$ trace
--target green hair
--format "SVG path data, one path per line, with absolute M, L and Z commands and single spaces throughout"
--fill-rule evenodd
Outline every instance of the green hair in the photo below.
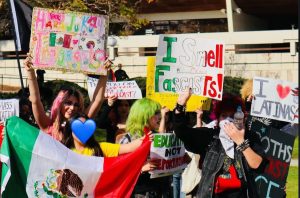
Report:
M 138 100 L 134 103 L 130 109 L 130 110 L 126 124 L 126 131 L 127 131 L 134 137 L 142 137 L 144 134 L 143 130 L 146 125 L 148 125 L 148 122 L 151 117 L 158 111 L 160 111 L 161 107 L 161 105 L 157 102 L 147 98 L 143 98 Z

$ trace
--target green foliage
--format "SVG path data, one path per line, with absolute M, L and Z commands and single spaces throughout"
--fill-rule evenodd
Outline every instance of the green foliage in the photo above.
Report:
M 106 131 L 105 129 L 97 128 L 94 134 L 95 138 L 97 142 L 105 142 L 106 140 Z
M 7 0 L 0 0 L 0 14 L 1 18 L 0 23 L 0 39 L 12 39 L 12 34 L 10 26 L 10 18 L 9 20 L 10 14 L 8 9 Z
M 224 81 L 223 92 L 226 93 L 237 95 L 240 95 L 240 90 L 243 84 L 246 79 L 241 78 L 237 77 L 232 77 L 226 76 L 225 78 L 224 76 Z M 146 77 L 137 77 L 135 78 L 131 78 L 131 80 L 136 80 L 137 83 L 142 91 L 142 94 L 144 98 L 146 94 Z
M 116 19 L 120 20 L 124 22 L 123 29 L 119 34 L 124 36 L 132 33 L 136 30 L 150 23 L 145 19 L 138 19 L 137 12 L 140 6 L 142 1 L 130 0 L 74 0 L 61 1 L 59 0 L 23 0 L 24 2 L 33 7 L 39 7 L 52 9 L 73 11 L 89 13 L 101 14 L 108 15 L 110 20 Z M 11 38 L 11 29 L 10 16 L 6 0 L 0 0 L 0 11 L 1 15 L 0 28 L 0 39 L 4 39 Z M 144 1 L 150 3 L 151 0 Z
M 12 93 L 14 92 L 10 93 L 0 93 L 0 99 L 6 99 L 17 98 L 18 97 L 17 93 Z
M 135 80 L 141 90 L 143 98 L 144 97 L 146 96 L 146 77 L 136 77 L 134 78 L 129 79 L 131 80 Z
M 45 82 L 45 86 L 49 88 L 53 91 L 53 96 L 55 96 L 62 85 L 74 86 L 74 87 L 79 89 L 83 94 L 85 97 L 85 104 L 89 104 L 89 100 L 87 90 L 74 83 L 62 80 L 56 80 L 52 81 Z M 246 79 L 241 78 L 231 77 L 225 77 L 224 80 L 223 92 L 225 93 L 229 93 L 237 95 L 241 95 L 239 93 L 240 89 L 243 84 L 245 80 Z M 129 79 L 131 80 L 135 80 L 140 88 L 142 92 L 142 96 L 145 97 L 146 95 L 146 77 L 137 77 Z M 9 98 L 13 96 L 17 94 L 11 93 L 8 94 L 0 93 L 1 98 Z M 54 98 L 50 98 L 51 102 Z
M 75 83 L 67 81 L 61 80 L 54 80 L 52 81 L 47 81 L 44 86 L 52 90 L 53 93 L 51 98 L 46 99 L 44 100 L 48 100 L 44 102 L 52 104 L 51 103 L 55 98 L 59 91 L 62 86 L 68 86 L 73 87 L 77 89 L 83 94 L 84 98 L 84 103 L 86 107 L 88 105 L 90 101 L 89 99 L 87 90 L 81 87 Z
M 233 94 L 234 95 L 239 95 L 240 97 L 240 90 L 242 86 L 246 79 L 241 78 L 239 77 L 235 77 L 225 76 L 224 78 L 223 93 Z

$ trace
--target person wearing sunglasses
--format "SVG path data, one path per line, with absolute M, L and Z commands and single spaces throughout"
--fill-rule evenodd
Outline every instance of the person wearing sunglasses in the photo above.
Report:
M 32 104 L 32 109 L 34 117 L 39 128 L 44 132 L 50 135 L 55 139 L 59 141 L 63 139 L 63 132 L 66 122 L 77 113 L 84 113 L 90 118 L 94 118 L 99 111 L 104 100 L 104 96 L 106 85 L 107 80 L 107 76 L 99 76 L 99 80 L 95 90 L 93 98 L 88 107 L 84 109 L 84 100 L 82 95 L 79 90 L 69 87 L 63 87 L 58 93 L 52 104 L 50 116 L 47 115 L 44 108 L 42 103 L 37 80 L 34 70 L 32 66 L 32 57 L 29 53 L 24 62 L 24 67 L 26 71 L 28 78 L 28 83 L 30 94 L 30 100 Z M 111 62 L 108 60 L 105 65 L 106 69 L 110 67 Z

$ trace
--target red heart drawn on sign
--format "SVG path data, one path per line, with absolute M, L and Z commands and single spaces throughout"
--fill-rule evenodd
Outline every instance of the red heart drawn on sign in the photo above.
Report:
M 78 42 L 78 40 L 73 40 L 73 44 L 76 45 Z
M 291 89 L 290 88 L 289 86 L 283 87 L 282 85 L 278 84 L 276 89 L 277 89 L 278 94 L 281 99 L 285 98 L 289 93 Z

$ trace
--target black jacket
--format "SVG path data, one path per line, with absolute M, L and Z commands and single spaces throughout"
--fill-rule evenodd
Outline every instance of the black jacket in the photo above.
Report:
M 223 165 L 225 156 L 226 156 L 225 152 L 218 137 L 219 129 L 215 129 L 203 127 L 199 128 L 191 128 L 187 126 L 185 116 L 183 113 L 177 114 L 174 113 L 174 129 L 176 136 L 182 140 L 185 144 L 185 148 L 190 151 L 201 155 L 201 157 L 205 156 L 202 168 L 202 177 L 199 184 L 197 195 L 197 197 L 210 198 L 214 196 L 214 183 L 216 177 Z M 253 171 L 260 171 L 264 167 L 260 167 L 256 170 L 251 169 L 248 165 L 246 160 L 243 155 L 243 154 L 235 150 L 234 164 L 239 176 L 242 183 L 242 189 L 239 189 L 240 193 L 235 197 L 258 197 L 254 178 Z M 246 139 L 250 139 L 250 147 L 258 154 L 264 158 L 264 151 L 259 138 L 256 134 L 252 133 L 246 132 Z M 236 164 L 241 164 L 240 168 L 237 168 Z

